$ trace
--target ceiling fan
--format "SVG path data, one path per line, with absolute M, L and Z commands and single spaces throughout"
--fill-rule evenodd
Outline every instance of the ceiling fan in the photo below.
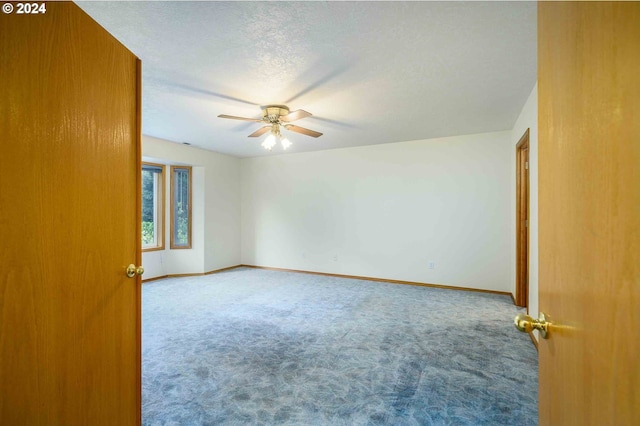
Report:
M 287 130 L 316 138 L 323 135 L 322 133 L 302 127 L 291 124 L 290 123 L 297 120 L 311 116 L 312 114 L 303 110 L 290 111 L 288 107 L 284 105 L 268 105 L 260 108 L 262 108 L 262 119 L 240 117 L 221 114 L 219 118 L 233 119 L 238 120 L 263 123 L 267 124 L 249 135 L 249 137 L 258 137 L 270 131 L 272 131 L 262 145 L 269 151 L 276 143 L 279 139 L 286 150 L 292 143 L 282 136 L 279 130 L 283 127 Z

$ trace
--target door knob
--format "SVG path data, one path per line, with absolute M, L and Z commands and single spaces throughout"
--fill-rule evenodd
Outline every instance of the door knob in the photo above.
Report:
M 524 314 L 520 314 L 515 317 L 514 322 L 515 327 L 520 331 L 528 333 L 535 329 L 539 331 L 542 337 L 546 339 L 548 335 L 549 331 L 549 327 L 551 323 L 545 314 L 541 312 L 539 315 L 539 319 L 534 319 L 528 315 Z
M 129 278 L 133 278 L 136 274 L 141 276 L 144 272 L 144 268 L 142 266 L 138 267 L 137 268 L 134 264 L 130 264 L 126 269 L 126 273 Z

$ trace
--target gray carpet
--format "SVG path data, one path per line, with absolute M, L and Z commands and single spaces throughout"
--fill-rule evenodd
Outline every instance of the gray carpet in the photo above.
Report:
M 485 425 L 537 425 L 537 354 L 528 336 L 517 331 L 511 323 L 518 310 L 507 296 L 319 276 L 307 274 L 241 268 L 203 277 L 169 279 L 143 284 L 143 425 L 151 425 Z

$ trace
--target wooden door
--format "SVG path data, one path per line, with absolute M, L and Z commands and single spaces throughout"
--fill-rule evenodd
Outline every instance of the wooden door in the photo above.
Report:
M 140 65 L 138 59 L 73 3 L 46 2 L 46 13 L 26 15 L 0 13 L 0 236 L 0 425 L 132 425 L 140 423 L 140 278 L 126 278 L 125 266 L 140 262 L 139 176 L 140 166 Z
M 516 293 L 515 302 L 517 306 L 526 307 L 528 313 L 529 277 L 529 202 L 530 198 L 529 191 L 529 130 L 528 128 L 519 141 L 516 146 L 516 254 Z
M 549 339 L 541 339 L 539 347 L 540 425 L 640 425 L 640 332 L 637 325 L 640 312 L 640 3 L 541 2 L 538 9 L 539 89 L 539 245 L 540 259 L 539 292 L 540 310 L 549 315 L 553 324 Z

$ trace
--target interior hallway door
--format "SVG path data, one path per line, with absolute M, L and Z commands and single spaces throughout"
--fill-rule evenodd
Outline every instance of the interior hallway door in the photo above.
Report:
M 549 315 L 552 325 L 549 339 L 541 339 L 539 346 L 540 425 L 640 425 L 640 333 L 637 326 L 640 306 L 640 2 L 540 2 L 538 7 L 539 167 L 539 309 Z
M 140 64 L 138 59 L 73 3 L 46 2 L 46 12 L 35 14 L 0 13 L 0 425 L 28 425 L 132 425 L 140 423 L 140 277 L 128 278 L 124 272 L 128 264 L 140 262 L 140 196 L 139 192 L 140 154 Z

